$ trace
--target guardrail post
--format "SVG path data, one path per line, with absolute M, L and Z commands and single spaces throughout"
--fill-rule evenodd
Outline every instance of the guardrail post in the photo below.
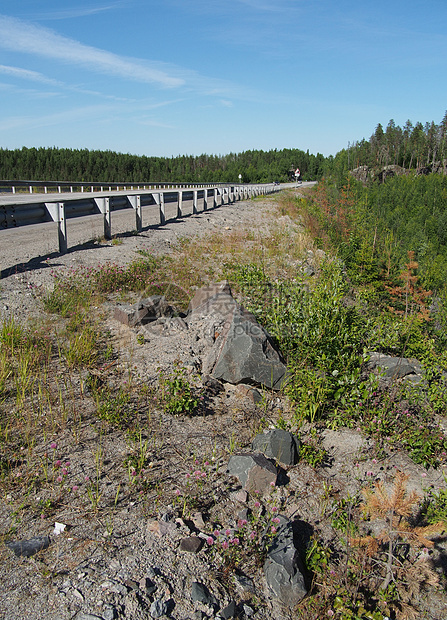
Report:
M 213 208 L 216 208 L 217 206 L 217 189 L 216 187 L 213 191 Z
M 66 225 L 65 210 L 65 206 L 63 202 L 56 203 L 44 203 L 53 221 L 58 223 L 58 237 L 59 251 L 62 255 L 67 252 L 67 234 Z
M 177 218 L 181 218 L 183 215 L 183 209 L 182 211 L 183 203 L 182 205 L 183 199 L 183 191 L 179 190 L 178 193 L 178 197 L 177 214 Z
M 166 223 L 165 210 L 164 199 L 164 195 L 161 191 L 160 193 L 156 194 L 153 195 L 155 200 L 159 207 L 159 215 L 160 225 L 164 225 Z
M 194 189 L 193 194 L 193 214 L 197 214 L 198 213 L 197 204 L 198 191 Z
M 132 207 L 135 211 L 136 221 L 136 228 L 137 232 L 142 232 L 142 218 L 141 199 L 141 195 L 128 195 L 127 198 Z
M 104 217 L 104 239 L 112 239 L 111 230 L 111 223 L 110 200 L 108 197 L 99 197 L 97 198 L 93 198 L 98 208 Z
M 207 211 L 208 207 L 208 189 L 206 188 L 204 189 L 203 206 L 203 211 Z

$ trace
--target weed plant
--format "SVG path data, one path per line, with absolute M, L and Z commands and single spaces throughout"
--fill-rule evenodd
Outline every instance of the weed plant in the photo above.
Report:
M 161 404 L 166 412 L 175 415 L 193 415 L 198 412 L 203 400 L 203 397 L 200 390 L 195 388 L 185 369 L 182 365 L 180 361 L 177 361 L 172 371 L 167 373 L 160 369 L 159 372 L 159 396 Z

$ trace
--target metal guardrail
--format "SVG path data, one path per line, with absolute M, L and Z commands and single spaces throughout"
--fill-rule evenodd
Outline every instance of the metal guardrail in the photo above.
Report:
M 125 183 L 103 182 L 84 182 L 62 181 L 6 180 L 0 180 L 0 193 L 12 194 L 21 193 L 58 193 L 93 192 L 97 191 L 101 192 L 145 190 L 165 189 L 174 188 L 172 189 L 192 188 L 202 188 L 210 186 L 210 183 L 184 184 L 167 182 L 147 183 Z M 221 183 L 214 183 L 213 186 L 223 186 L 229 184 Z
M 0 230 L 53 221 L 57 224 L 60 253 L 66 253 L 68 248 L 66 220 L 101 213 L 104 221 L 104 238 L 112 239 L 112 211 L 132 208 L 135 212 L 135 230 L 140 233 L 143 227 L 142 216 L 142 206 L 152 206 L 158 208 L 160 226 L 166 223 L 165 203 L 177 203 L 177 218 L 184 215 L 184 202 L 192 200 L 192 213 L 195 214 L 219 206 L 277 191 L 279 188 L 272 184 L 267 185 L 234 185 L 208 186 L 201 189 L 196 186 L 177 186 L 185 189 L 162 189 L 158 191 L 137 189 L 130 193 L 130 188 L 119 193 L 113 193 L 113 191 L 94 192 L 81 198 L 78 193 L 71 196 L 64 193 L 59 201 L 54 194 L 45 199 L 45 194 L 22 195 L 15 197 L 0 197 Z

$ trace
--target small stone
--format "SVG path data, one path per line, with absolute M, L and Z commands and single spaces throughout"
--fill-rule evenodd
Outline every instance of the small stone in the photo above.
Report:
M 137 305 L 131 306 L 123 304 L 118 306 L 114 310 L 114 319 L 130 327 L 134 327 L 141 322 L 141 321 L 148 313 L 147 308 L 142 306 L 138 307 Z
M 250 400 L 255 404 L 259 404 L 263 401 L 263 397 L 259 390 L 250 386 L 243 384 L 239 384 L 237 387 L 237 391 L 242 397 L 246 397 Z
M 152 618 L 159 618 L 165 615 L 167 615 L 168 611 L 168 604 L 167 602 L 160 599 L 158 600 L 153 601 L 150 607 L 150 613 Z
M 247 617 L 251 617 L 254 613 L 254 610 L 249 606 L 245 604 L 243 606 L 243 610 L 245 614 Z
M 298 437 L 287 431 L 277 428 L 260 434 L 255 437 L 252 443 L 252 449 L 256 452 L 261 452 L 270 458 L 273 458 L 286 465 L 294 465 L 298 462 L 299 458 L 300 442 Z
M 249 577 L 243 574 L 239 574 L 235 573 L 234 578 L 235 584 L 238 590 L 242 593 L 247 592 L 251 593 L 255 593 L 255 588 L 253 580 Z
M 29 540 L 17 541 L 6 542 L 6 546 L 18 556 L 30 557 L 31 556 L 46 548 L 50 545 L 50 538 L 47 536 L 43 537 L 35 537 Z
M 180 550 L 192 553 L 198 553 L 202 547 L 203 543 L 202 539 L 196 536 L 191 536 L 193 537 L 183 538 L 180 543 Z
M 232 494 L 232 498 L 236 501 L 238 501 L 242 503 L 246 503 L 248 500 L 248 493 L 244 489 L 240 489 Z
M 128 579 L 125 581 L 125 585 L 132 590 L 137 590 L 139 589 L 139 585 L 136 581 L 129 579 Z
M 236 612 L 236 606 L 234 601 L 231 601 L 226 607 L 219 612 L 220 617 L 224 619 L 225 620 L 229 620 L 229 619 L 234 617 Z
M 268 588 L 272 594 L 278 598 L 281 603 L 290 607 L 294 607 L 307 593 L 305 582 L 298 550 L 295 545 L 295 542 L 292 522 L 280 516 L 280 522 L 277 533 L 272 541 L 267 553 L 267 557 L 264 566 L 264 573 Z
M 196 512 L 192 515 L 191 519 L 193 522 L 196 528 L 200 530 L 204 530 L 206 526 L 204 520 L 203 521 L 203 516 L 201 512 Z
M 191 598 L 193 602 L 200 602 L 206 605 L 210 605 L 211 606 L 216 604 L 217 602 L 214 596 L 212 596 L 208 589 L 205 585 L 198 582 L 193 582 L 191 590 Z
M 149 596 L 150 596 L 156 591 L 157 587 L 155 583 L 149 578 L 145 576 L 140 582 L 139 586 L 143 592 L 144 592 Z
M 108 606 L 103 610 L 102 615 L 103 620 L 115 620 L 118 618 L 118 614 L 116 609 L 112 606 Z
M 228 473 L 237 477 L 246 490 L 250 492 L 259 492 L 263 493 L 273 485 L 276 485 L 277 477 L 277 469 L 275 465 L 262 454 L 244 453 L 231 455 L 228 465 Z
M 83 601 L 85 600 L 85 598 L 81 591 L 75 588 L 74 590 L 73 588 L 73 595 L 80 600 Z

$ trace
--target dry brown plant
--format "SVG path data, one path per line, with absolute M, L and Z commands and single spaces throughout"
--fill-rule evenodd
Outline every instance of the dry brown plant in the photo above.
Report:
M 383 528 L 379 533 L 350 539 L 351 544 L 364 548 L 372 561 L 370 565 L 378 568 L 377 576 L 382 580 L 378 584 L 381 591 L 385 593 L 390 586 L 394 588 L 396 601 L 392 605 L 398 618 L 409 619 L 418 617 L 413 604 L 423 589 L 429 587 L 435 587 L 439 584 L 438 576 L 432 567 L 427 553 L 419 550 L 432 548 L 434 544 L 431 538 L 444 529 L 444 523 L 440 522 L 427 526 L 415 525 L 414 516 L 421 498 L 416 492 L 407 490 L 408 475 L 398 471 L 392 488 L 388 490 L 382 481 L 376 482 L 373 489 L 365 488 L 362 492 L 365 500 L 361 507 L 371 520 L 383 520 Z

